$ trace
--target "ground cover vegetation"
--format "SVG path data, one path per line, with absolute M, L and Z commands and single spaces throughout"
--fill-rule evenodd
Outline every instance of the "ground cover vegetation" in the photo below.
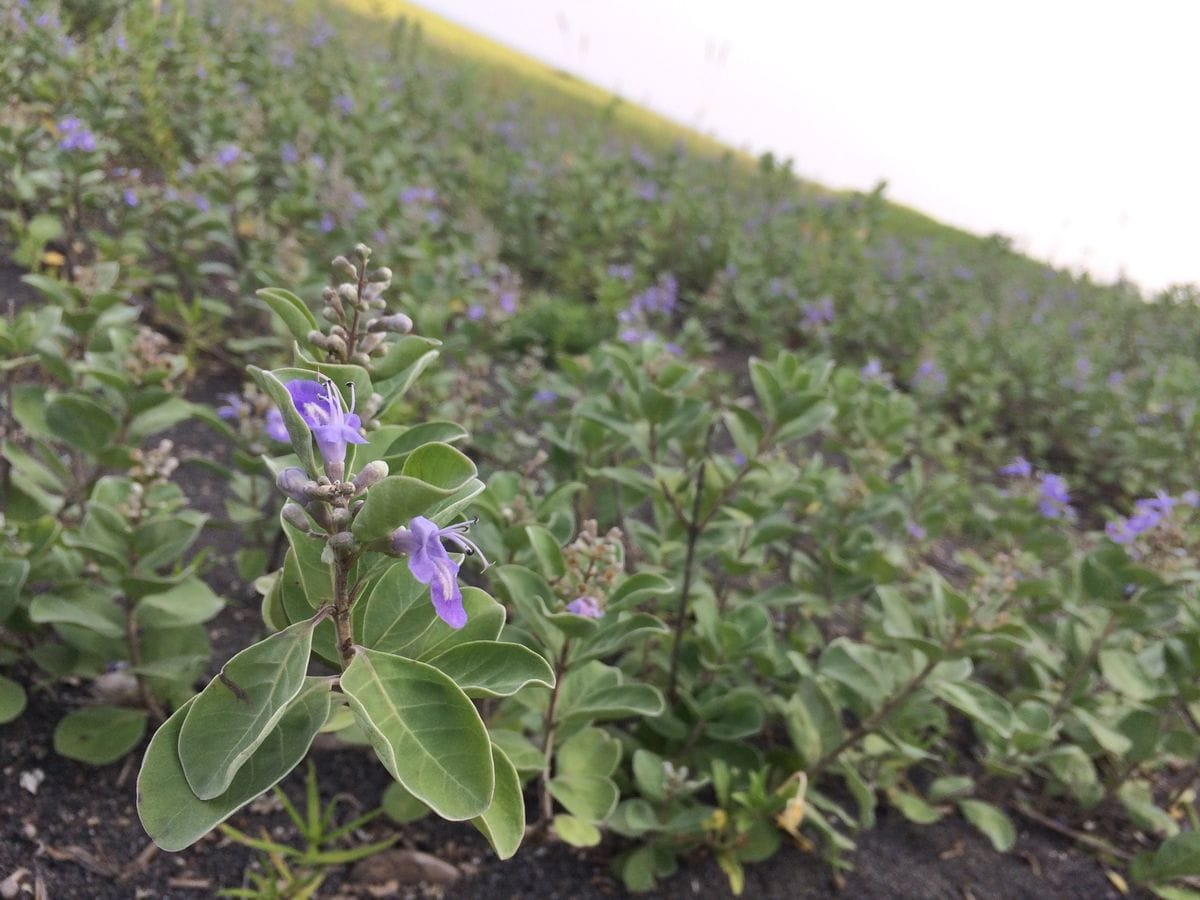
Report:
M 1195 804 L 1200 748 L 1200 608 L 1195 567 L 1200 545 L 1200 324 L 1191 287 L 1143 297 L 1130 284 L 1102 285 L 1024 259 L 1003 238 L 969 239 L 888 204 L 882 193 L 837 195 L 801 182 L 786 164 L 701 151 L 577 101 L 554 100 L 431 48 L 407 19 L 388 25 L 292 6 L 28 0 L 0 10 L 0 248 L 25 292 L 0 325 L 0 668 L 0 722 L 13 722 L 45 698 L 75 698 L 52 732 L 55 752 L 93 767 L 138 758 L 137 814 L 159 848 L 180 852 L 219 827 L 268 861 L 232 887 L 242 896 L 314 896 L 330 869 L 382 850 L 396 838 L 354 843 L 364 817 L 339 826 L 309 773 L 304 814 L 279 791 L 306 850 L 221 823 L 296 770 L 317 738 L 366 747 L 391 778 L 378 802 L 394 824 L 432 815 L 473 824 L 502 859 L 531 841 L 616 846 L 613 869 L 631 891 L 649 891 L 696 853 L 712 854 L 738 894 L 750 865 L 795 842 L 842 870 L 885 808 L 921 825 L 959 817 L 1007 852 L 1022 821 L 1048 824 L 1096 852 L 1122 890 L 1132 881 L 1164 898 L 1199 896 L 1200 851 Z M 245 643 L 214 659 L 209 625 L 246 601 L 252 585 L 261 619 Z M 200 510 L 185 488 L 202 471 L 226 485 L 221 504 Z M 224 530 L 237 545 L 218 561 L 208 536 Z M 207 454 L 178 450 L 181 433 L 201 434 Z

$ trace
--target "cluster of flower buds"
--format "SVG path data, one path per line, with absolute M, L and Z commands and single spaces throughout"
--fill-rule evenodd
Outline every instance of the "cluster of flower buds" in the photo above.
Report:
M 293 502 L 285 504 L 282 515 L 292 525 L 307 532 L 310 527 L 310 516 L 331 535 L 348 529 L 351 521 L 364 501 L 359 495 L 388 476 L 388 465 L 382 460 L 376 460 L 365 465 L 353 479 L 346 481 L 334 481 L 324 474 L 315 480 L 299 467 L 286 467 L 277 476 L 276 483 L 279 490 Z
M 130 452 L 131 466 L 129 472 L 131 478 L 143 485 L 166 484 L 179 465 L 179 459 L 173 455 L 174 446 L 172 441 L 163 438 L 155 448 L 145 451 L 134 449 Z
M 172 390 L 172 384 L 166 377 L 172 370 L 176 363 L 177 358 L 168 352 L 170 345 L 169 338 L 156 331 L 144 326 L 139 328 L 137 335 L 129 347 L 124 357 L 124 367 L 135 383 L 140 384 L 151 382 L 159 384 L 166 390 Z
M 310 342 L 328 353 L 332 361 L 355 364 L 370 369 L 372 359 L 386 352 L 388 334 L 408 334 L 413 326 L 411 318 L 402 313 L 386 314 L 387 303 L 382 294 L 391 285 L 392 271 L 385 267 L 368 270 L 367 266 L 371 253 L 370 248 L 360 243 L 355 248 L 356 263 L 344 256 L 338 256 L 331 262 L 335 272 L 351 280 L 324 289 L 322 316 L 332 324 L 327 331 L 313 330 L 307 336 Z
M 601 537 L 595 520 L 586 520 L 581 531 L 574 541 L 563 549 L 565 572 L 555 583 L 555 590 L 565 602 L 568 611 L 591 618 L 601 618 L 608 595 L 614 584 L 622 574 L 624 553 L 623 536 L 620 529 L 614 527 Z

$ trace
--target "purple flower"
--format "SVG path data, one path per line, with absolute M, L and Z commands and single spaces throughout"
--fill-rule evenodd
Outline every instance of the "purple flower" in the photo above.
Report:
M 62 136 L 58 144 L 61 149 L 70 151 L 77 150 L 89 153 L 95 151 L 97 147 L 96 137 L 77 116 L 66 116 L 56 124 Z
M 507 315 L 512 315 L 516 309 L 516 292 L 509 290 L 504 290 L 499 295 L 498 302 L 501 310 Z
M 1032 466 L 1030 462 L 1022 456 L 1017 456 L 1007 465 L 1002 467 L 998 470 L 1000 474 L 1009 476 L 1027 478 L 1031 477 L 1032 473 Z
M 210 202 L 206 196 L 202 195 L 197 195 L 193 202 L 197 210 L 203 213 L 207 213 L 211 207 Z
M 227 393 L 222 396 L 226 403 L 215 411 L 221 419 L 228 421 L 237 421 L 245 417 L 250 411 L 250 407 L 238 394 Z M 286 429 L 284 429 L 284 440 L 286 440 Z M 282 426 L 282 419 L 280 415 L 280 423 Z
M 472 321 L 478 321 L 484 318 L 486 314 L 486 310 L 484 306 L 480 304 L 472 304 L 467 311 L 467 318 Z
M 549 389 L 538 389 L 533 395 L 534 402 L 541 403 L 551 403 L 558 399 L 558 393 Z
M 635 184 L 634 189 L 635 195 L 640 199 L 647 202 L 653 202 L 658 198 L 659 192 L 658 186 L 654 182 L 647 180 L 641 180 Z
M 1186 505 L 1195 508 L 1200 507 L 1200 492 L 1193 490 L 1189 490 L 1180 495 L 1179 500 Z
M 334 228 L 336 223 L 333 217 L 330 213 L 326 212 L 321 217 L 318 224 L 319 230 L 323 233 L 330 233 Z
M 581 616 L 593 619 L 599 619 L 605 614 L 594 597 L 585 595 L 578 598 L 569 603 L 566 608 L 568 612 Z
M 127 207 L 134 208 L 139 205 L 139 199 L 136 191 L 132 188 L 125 188 L 123 192 L 123 201 Z
M 867 380 L 880 380 L 884 374 L 880 361 L 876 357 L 871 357 L 865 365 L 860 370 L 860 375 Z
M 355 101 L 349 94 L 343 93 L 334 98 L 333 103 L 336 110 L 343 115 L 348 116 L 354 112 L 355 108 Z
M 908 534 L 911 538 L 917 541 L 921 541 L 925 539 L 926 535 L 926 530 L 918 523 L 912 520 L 908 520 L 905 527 Z
M 818 330 L 824 326 L 832 324 L 835 314 L 832 297 L 826 296 L 815 303 L 806 304 L 803 308 L 803 326 L 811 330 Z
M 631 282 L 635 275 L 634 267 L 630 264 L 610 264 L 607 268 L 606 273 L 608 277 L 627 282 Z
M 345 409 L 340 393 L 331 382 L 324 384 L 309 380 L 298 379 L 289 382 L 285 385 L 296 409 L 312 432 L 331 479 L 339 481 L 344 473 L 345 458 L 348 444 L 362 444 L 367 442 L 361 435 L 361 419 L 353 411 L 353 385 L 351 385 L 352 397 L 350 412 Z
M 1045 518 L 1058 518 L 1070 515 L 1072 511 L 1069 505 L 1070 496 L 1066 481 L 1061 476 L 1051 473 L 1044 473 L 1041 478 L 1038 509 Z
M 241 150 L 236 145 L 230 144 L 224 144 L 217 152 L 215 158 L 218 164 L 224 167 L 227 167 L 237 162 L 241 155 Z
M 931 359 L 924 359 L 919 365 L 913 378 L 913 385 L 917 387 L 926 387 L 935 391 L 939 391 L 944 388 L 947 382 L 947 374 Z
M 430 586 L 432 600 L 437 615 L 452 628 L 460 629 L 468 622 L 461 591 L 457 581 L 459 566 L 449 555 L 442 542 L 447 539 L 467 555 L 478 555 L 486 569 L 487 563 L 479 549 L 466 535 L 472 522 L 460 523 L 439 529 L 435 523 L 424 517 L 419 516 L 412 519 L 407 527 L 398 528 L 391 534 L 391 546 L 394 551 L 408 555 L 410 571 L 417 580 Z
M 285 142 L 281 147 L 280 152 L 281 161 L 286 165 L 292 165 L 298 162 L 299 158 L 299 154 L 297 149 L 293 143 L 289 142 Z
M 1121 386 L 1125 379 L 1125 374 L 1121 371 L 1113 371 L 1108 375 L 1107 380 L 1108 386 L 1113 388 Z

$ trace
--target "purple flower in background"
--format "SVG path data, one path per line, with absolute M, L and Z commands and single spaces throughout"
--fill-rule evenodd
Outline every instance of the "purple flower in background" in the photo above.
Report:
M 912 520 L 907 520 L 905 527 L 907 532 L 910 537 L 917 541 L 923 541 L 926 537 L 926 530 L 918 523 Z
M 1107 380 L 1108 386 L 1113 388 L 1121 386 L 1124 382 L 1125 378 L 1125 374 L 1121 371 L 1113 371 L 1108 375 Z
M 1022 456 L 1017 456 L 1007 465 L 1002 467 L 998 470 L 1000 474 L 1009 476 L 1027 478 L 1031 477 L 1032 473 L 1032 466 L 1030 462 Z
M 139 199 L 136 191 L 132 188 L 125 188 L 122 195 L 123 201 L 127 207 L 133 208 L 139 206 Z
M 818 330 L 833 323 L 835 312 L 832 297 L 826 296 L 814 303 L 805 304 L 802 309 L 803 326 L 811 330 Z
M 57 125 L 58 129 L 62 136 L 58 144 L 61 149 L 70 151 L 77 150 L 90 153 L 96 150 L 97 146 L 96 137 L 77 116 L 67 116 L 60 120 Z
M 860 374 L 864 379 L 871 380 L 879 380 L 883 377 L 884 373 L 882 366 L 879 360 L 874 357 L 870 357 L 868 361 L 860 370 Z
M 217 415 L 225 421 L 236 422 L 246 417 L 251 411 L 248 403 L 239 395 L 232 393 L 227 393 L 222 396 L 225 401 L 224 405 L 217 408 Z
M 334 228 L 336 224 L 334 218 L 330 213 L 326 212 L 321 217 L 318 224 L 319 230 L 323 233 L 330 233 Z
M 947 374 L 931 359 L 924 359 L 918 366 L 913 378 L 913 386 L 921 388 L 925 388 L 935 391 L 941 391 L 947 384 Z
M 1057 518 L 1069 516 L 1072 511 L 1069 502 L 1070 498 L 1066 480 L 1060 476 L 1052 473 L 1044 473 L 1041 477 L 1038 508 L 1042 515 L 1047 518 Z
M 278 408 L 272 407 L 267 413 L 264 425 L 264 429 L 268 437 L 280 443 L 287 443 L 291 440 L 283 419 L 282 414 Z
M 1197 508 L 1200 507 L 1200 492 L 1193 490 L 1187 490 L 1178 498 L 1181 502 L 1193 508 Z
M 351 115 L 355 109 L 355 101 L 351 95 L 343 93 L 335 97 L 333 101 L 334 108 L 340 113 L 345 116 Z
M 551 403 L 557 400 L 559 395 L 555 391 L 548 389 L 538 389 L 533 395 L 534 402 L 546 404 Z
M 471 321 L 478 321 L 484 318 L 486 314 L 486 310 L 484 306 L 480 304 L 472 304 L 467 311 L 467 318 Z
M 607 277 L 612 278 L 626 282 L 631 282 L 635 276 L 635 271 L 632 264 L 610 264 L 607 268 L 606 273 Z
M 594 597 L 585 595 L 578 598 L 569 603 L 566 608 L 568 612 L 581 616 L 593 619 L 599 619 L 605 614 Z
M 410 521 L 409 526 L 396 529 L 390 537 L 393 551 L 408 555 L 410 571 L 417 580 L 430 586 L 432 599 L 437 615 L 452 628 L 460 629 L 468 622 L 461 591 L 457 581 L 459 566 L 449 555 L 442 542 L 447 539 L 467 555 L 478 555 L 486 569 L 487 563 L 479 549 L 466 535 L 471 523 L 465 522 L 439 529 L 435 523 L 425 517 L 417 516 Z
M 330 23 L 322 17 L 318 17 L 314 22 L 312 31 L 309 38 L 309 47 L 315 49 L 321 47 L 336 35 L 336 31 Z
M 207 197 L 203 195 L 198 195 L 194 198 L 193 202 L 196 209 L 203 213 L 206 213 L 210 211 L 211 205 Z
M 320 154 L 310 154 L 309 161 L 313 168 L 320 172 L 325 170 L 327 164 L 325 158 Z
M 293 143 L 289 142 L 285 142 L 281 147 L 280 154 L 281 161 L 287 165 L 293 165 L 299 161 L 299 154 L 297 149 Z
M 217 163 L 224 167 L 229 167 L 238 161 L 241 155 L 241 149 L 234 144 L 224 144 L 218 150 L 215 157 Z
M 402 190 L 399 196 L 400 204 L 405 205 L 430 204 L 436 203 L 438 198 L 437 193 L 433 188 L 413 185 L 407 187 Z
M 629 152 L 631 160 L 638 165 L 644 168 L 651 168 L 654 162 L 652 157 L 638 146 L 634 145 Z
M 634 194 L 640 199 L 647 202 L 652 202 L 658 198 L 659 194 L 658 186 L 654 182 L 647 180 L 641 180 L 634 185 Z
M 509 290 L 505 290 L 500 292 L 498 299 L 500 309 L 507 315 L 512 315 L 516 309 L 517 296 L 515 291 Z

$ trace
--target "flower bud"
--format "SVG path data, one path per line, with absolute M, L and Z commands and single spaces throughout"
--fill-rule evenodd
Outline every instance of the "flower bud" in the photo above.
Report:
M 345 341 L 341 338 L 337 336 L 331 336 L 325 339 L 324 347 L 334 353 L 340 356 L 345 356 L 347 349 Z
M 303 469 L 296 467 L 289 467 L 282 470 L 277 477 L 276 482 L 278 489 L 288 497 L 300 503 L 307 503 L 311 497 L 311 492 L 317 488 L 316 484 Z
M 330 518 L 333 525 L 340 529 L 348 525 L 351 517 L 348 509 L 344 507 L 336 507 L 332 509 Z
M 325 306 L 322 310 L 322 317 L 329 321 L 337 321 L 341 318 L 337 311 L 331 306 Z
M 384 340 L 385 335 L 378 332 L 366 334 L 359 342 L 359 347 L 362 352 L 369 355 L 379 349 Z
M 389 470 L 388 464 L 383 460 L 375 460 L 366 464 L 353 480 L 356 491 L 363 491 L 387 477 Z
M 352 551 L 356 548 L 357 544 L 356 540 L 351 532 L 347 531 L 340 531 L 328 539 L 328 546 L 336 553 L 343 553 Z
M 380 310 L 386 309 L 387 301 L 380 297 L 369 301 L 367 305 L 369 309 Z
M 402 313 L 396 313 L 391 315 L 379 317 L 371 322 L 368 327 L 368 331 L 387 331 L 405 334 L 411 332 L 413 323 L 410 317 Z
M 343 283 L 337 287 L 337 295 L 342 301 L 350 303 L 356 302 L 358 294 L 356 285 L 347 283 Z
M 391 281 L 393 274 L 391 269 L 386 267 L 382 267 L 369 273 L 368 278 L 369 282 L 384 283 Z
M 358 275 L 357 269 L 345 256 L 339 255 L 332 260 L 332 268 L 349 277 L 357 279 Z
M 319 347 L 326 347 L 326 337 L 321 331 L 313 329 L 309 331 L 306 336 L 309 343 Z
M 370 258 L 372 252 L 369 247 L 362 243 L 357 243 L 354 249 L 354 253 L 364 262 Z
M 282 516 L 284 520 L 294 527 L 303 531 L 307 532 L 311 526 L 307 515 L 301 507 L 295 503 L 289 502 L 284 505 L 282 512 Z
M 355 352 L 350 358 L 350 362 L 365 368 L 371 365 L 371 361 L 368 355 L 362 352 Z

